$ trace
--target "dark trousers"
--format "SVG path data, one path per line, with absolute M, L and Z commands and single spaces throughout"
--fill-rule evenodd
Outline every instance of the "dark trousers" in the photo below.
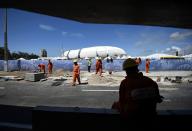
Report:
M 91 66 L 88 66 L 88 72 L 90 72 Z

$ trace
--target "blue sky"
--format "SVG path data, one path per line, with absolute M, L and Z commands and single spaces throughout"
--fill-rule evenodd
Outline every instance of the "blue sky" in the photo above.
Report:
M 192 52 L 192 30 L 188 29 L 173 28 L 163 27 L 130 25 L 110 24 L 92 24 L 82 23 L 65 19 L 33 13 L 14 9 L 8 9 L 8 46 L 11 52 L 15 52 L 20 51 L 24 52 L 33 53 L 39 55 L 42 48 L 46 49 L 48 53 L 48 56 L 61 56 L 62 47 L 64 50 L 75 49 L 93 46 L 116 46 L 121 48 L 125 50 L 129 55 L 134 56 L 148 55 L 154 53 L 168 53 L 173 52 L 177 49 L 180 53 L 191 54 Z M 4 42 L 3 37 L 3 16 L 4 10 L 0 8 L 0 46 L 2 47 Z

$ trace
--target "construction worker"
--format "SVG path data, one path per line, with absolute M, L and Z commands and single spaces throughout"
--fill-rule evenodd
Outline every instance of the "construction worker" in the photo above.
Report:
M 141 58 L 140 57 L 135 59 L 137 65 L 140 65 L 141 63 Z
M 110 75 L 111 75 L 114 67 L 113 62 L 113 58 L 111 56 L 110 61 L 108 65 L 109 66 L 109 70 L 108 70 Z
M 45 75 L 45 64 L 40 64 L 38 65 L 39 69 L 40 72 L 44 72 Z
M 74 62 L 73 69 L 73 84 L 71 85 L 75 86 L 76 84 L 76 79 L 77 79 L 79 84 L 81 84 L 80 79 L 80 67 L 77 62 L 77 60 L 72 61 Z
M 150 64 L 150 60 L 148 59 L 146 59 L 146 66 L 145 70 L 146 68 L 146 73 L 149 73 Z
M 18 59 L 17 64 L 18 70 L 21 71 L 21 61 L 22 60 Z
M 92 63 L 91 59 L 88 59 L 87 64 L 88 68 L 88 72 L 90 72 L 91 67 Z
M 99 59 L 100 65 L 100 71 L 99 69 L 100 76 L 102 76 L 103 68 L 102 69 L 103 66 L 101 58 Z
M 98 58 L 96 62 L 96 75 L 99 71 L 99 75 L 102 76 L 102 63 L 101 58 Z
M 48 61 L 48 73 L 51 74 L 52 74 L 52 71 L 53 65 L 50 59 Z
M 151 79 L 145 76 L 143 76 L 142 72 L 139 72 L 138 67 L 138 66 L 135 61 L 135 60 L 128 58 L 130 59 L 125 60 L 123 64 L 123 71 L 124 69 L 127 75 L 123 81 L 121 82 L 119 92 L 119 101 L 113 103 L 112 108 L 118 110 L 123 117 L 132 116 L 139 116 L 144 115 L 151 116 L 149 115 L 155 116 L 156 114 L 156 104 L 162 102 L 161 95 L 160 97 L 158 86 L 156 82 L 155 82 Z
M 113 63 L 113 58 L 111 56 L 110 62 Z
M 96 66 L 95 64 L 96 68 L 96 75 L 99 71 L 99 66 L 100 62 L 99 64 L 99 59 L 100 58 L 96 57 Z
M 107 53 L 107 57 L 106 62 L 109 63 L 110 61 L 110 57 Z

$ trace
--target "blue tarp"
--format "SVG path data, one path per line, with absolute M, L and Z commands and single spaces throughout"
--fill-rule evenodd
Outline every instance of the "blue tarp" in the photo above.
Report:
M 150 70 L 155 71 L 162 70 L 192 70 L 192 60 L 151 60 L 150 69 Z M 11 71 L 15 70 L 19 70 L 19 68 L 22 70 L 32 71 L 36 71 L 38 68 L 38 64 L 42 63 L 46 65 L 48 64 L 48 61 L 46 60 L 20 60 L 20 62 L 19 64 L 19 60 L 9 60 L 8 63 L 8 69 Z M 72 71 L 73 66 L 73 62 L 70 60 L 53 60 L 53 70 L 62 69 Z M 113 71 L 121 71 L 122 69 L 122 64 L 124 60 L 113 60 L 113 63 L 107 63 L 106 60 L 103 60 L 103 68 L 104 70 Z M 87 70 L 87 62 L 86 60 L 82 60 L 78 62 L 81 70 Z M 144 62 L 143 60 L 141 65 L 139 65 L 139 69 L 142 71 L 145 70 L 145 60 Z M 0 70 L 3 70 L 4 65 L 4 61 L 2 60 L 0 60 Z M 94 70 L 95 70 L 95 65 L 96 61 L 94 60 L 93 59 L 91 69 Z

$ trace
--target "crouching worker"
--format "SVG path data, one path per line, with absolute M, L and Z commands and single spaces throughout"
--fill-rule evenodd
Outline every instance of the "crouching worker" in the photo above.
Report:
M 133 116 L 142 116 L 144 115 L 148 117 L 149 116 L 155 116 L 156 114 L 156 104 L 162 102 L 162 97 L 160 96 L 158 86 L 156 82 L 155 82 L 151 79 L 145 76 L 140 72 L 139 73 L 137 62 L 136 64 L 135 60 L 128 58 L 130 59 L 125 60 L 123 64 L 123 70 L 125 70 L 127 75 L 124 80 L 121 81 L 119 92 L 119 101 L 113 103 L 112 108 L 118 110 L 122 116 L 122 117 Z
M 73 69 L 73 84 L 71 85 L 75 86 L 76 84 L 76 79 L 77 79 L 79 84 L 81 84 L 80 79 L 80 67 L 77 63 L 77 60 L 72 61 L 74 62 Z
M 39 64 L 38 67 L 40 72 L 43 72 L 45 75 L 45 64 Z

